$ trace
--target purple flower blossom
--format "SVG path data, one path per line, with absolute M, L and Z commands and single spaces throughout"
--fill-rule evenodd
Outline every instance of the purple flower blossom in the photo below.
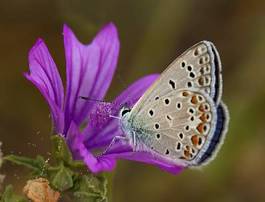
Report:
M 109 114 L 117 115 L 122 105 L 126 104 L 132 106 L 159 75 L 151 75 L 141 78 L 130 86 L 123 92 L 111 103 L 102 103 L 80 99 L 80 95 L 99 100 L 103 99 L 110 84 L 116 67 L 119 51 L 119 41 L 117 31 L 115 25 L 110 23 L 101 30 L 93 40 L 91 44 L 85 45 L 79 42 L 69 27 L 65 25 L 63 31 L 66 62 L 66 88 L 65 95 L 61 78 L 54 62 L 43 40 L 39 39 L 29 53 L 29 73 L 25 73 L 25 77 L 36 86 L 49 104 L 55 131 L 63 136 L 66 140 L 75 158 L 83 160 L 86 165 L 92 172 L 109 171 L 113 169 L 117 159 L 128 159 L 153 164 L 172 173 L 176 173 L 181 172 L 182 168 L 173 164 L 160 159 L 153 154 L 142 152 L 134 152 L 129 144 L 122 140 L 115 141 L 108 150 L 95 156 L 95 150 L 99 150 L 104 151 L 110 144 L 115 136 L 125 136 L 120 128 L 119 120 L 110 117 Z

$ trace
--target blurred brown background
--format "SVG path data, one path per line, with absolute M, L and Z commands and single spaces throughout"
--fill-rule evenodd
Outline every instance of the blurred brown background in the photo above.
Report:
M 95 1 L 83 0 L 22 0 L 0 0 L 0 90 L 1 94 L 0 105 L 0 139 L 3 143 L 3 149 L 6 154 L 13 153 L 34 156 L 38 153 L 46 155 L 50 149 L 49 138 L 51 126 L 48 107 L 39 93 L 21 74 L 27 70 L 27 53 L 38 37 L 42 37 L 46 42 L 63 76 L 64 74 L 64 56 L 62 34 L 63 23 L 70 25 L 82 42 L 89 42 L 101 26 L 110 21 L 114 22 L 118 27 L 121 43 L 121 49 L 117 73 L 106 99 L 112 99 L 124 88 L 117 76 L 118 74 L 127 85 L 144 75 L 162 71 L 174 58 L 196 42 L 206 39 L 214 42 L 220 52 L 223 65 L 224 89 L 223 99 L 229 108 L 231 117 L 230 128 L 224 145 L 215 161 L 201 170 L 187 170 L 177 176 L 170 175 L 154 167 L 133 162 L 121 161 L 114 173 L 113 188 L 113 202 L 128 202 L 143 201 L 147 202 L 176 201 L 215 201 L 220 202 L 265 201 L 265 123 L 265 1 L 259 0 L 246 1 L 234 0 L 204 0 L 200 1 L 194 0 L 181 1 L 165 0 L 145 0 L 137 1 L 111 0 L 107 1 L 99 0 Z M 5 164 L 3 172 L 8 175 L 5 183 L 15 183 L 20 185 L 23 181 L 20 177 L 25 173 L 25 169 Z

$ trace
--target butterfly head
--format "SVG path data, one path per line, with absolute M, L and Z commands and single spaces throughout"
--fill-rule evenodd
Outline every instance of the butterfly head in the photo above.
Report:
M 129 115 L 131 111 L 132 110 L 128 107 L 125 107 L 125 106 L 121 108 L 119 115 L 120 115 L 121 119 L 123 119 Z
M 130 125 L 129 120 L 131 112 L 131 108 L 127 107 L 128 106 L 123 106 L 120 110 L 119 114 L 122 131 L 123 130 L 127 135 L 130 130 Z

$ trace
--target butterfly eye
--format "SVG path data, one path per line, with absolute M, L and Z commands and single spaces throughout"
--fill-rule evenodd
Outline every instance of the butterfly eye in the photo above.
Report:
M 132 110 L 130 109 L 125 108 L 125 109 L 122 110 L 121 115 L 122 116 L 123 116 Z

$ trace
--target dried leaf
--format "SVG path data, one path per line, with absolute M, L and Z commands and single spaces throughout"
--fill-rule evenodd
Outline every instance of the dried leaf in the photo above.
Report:
M 29 180 L 28 180 L 26 185 L 23 189 L 23 191 L 28 198 L 34 202 L 56 202 L 58 201 L 60 197 L 60 193 L 56 191 L 55 191 L 49 186 L 49 182 L 47 179 L 43 178 L 37 178 L 39 179 Z

